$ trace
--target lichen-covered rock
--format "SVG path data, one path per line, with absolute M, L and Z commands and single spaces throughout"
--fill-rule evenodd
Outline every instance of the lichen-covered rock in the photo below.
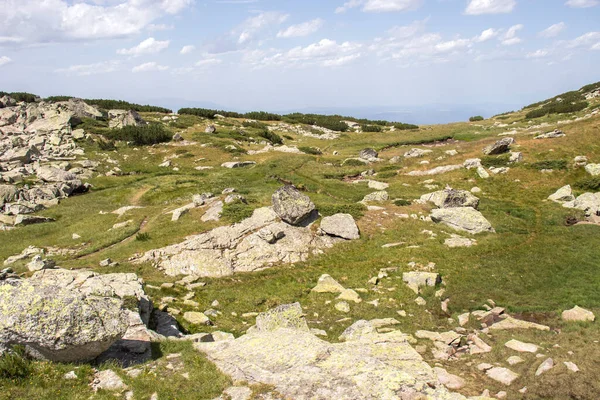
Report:
M 388 200 L 389 199 L 389 195 L 387 191 L 378 191 L 366 195 L 361 202 L 365 203 L 372 202 L 383 202 Z
M 109 110 L 108 114 L 109 120 L 109 128 L 114 129 L 120 129 L 127 126 L 142 126 L 147 125 L 147 122 L 143 120 L 137 111 L 133 110 Z
M 575 197 L 573 195 L 572 190 L 570 185 L 566 185 L 557 190 L 556 192 L 548 197 L 549 200 L 559 203 L 569 202 L 575 200 Z
M 255 327 L 257 331 L 264 332 L 273 331 L 282 328 L 292 329 L 296 330 L 309 331 L 308 326 L 304 317 L 303 311 L 299 303 L 292 303 L 279 306 L 264 313 L 259 314 L 256 318 L 256 323 Z
M 495 155 L 505 153 L 509 151 L 511 145 L 515 143 L 514 138 L 507 137 L 500 140 L 495 143 L 488 146 L 482 151 L 486 155 Z
M 419 294 L 420 288 L 427 286 L 434 287 L 441 282 L 441 278 L 438 273 L 428 272 L 413 271 L 403 273 L 402 279 L 407 285 L 407 286 L 417 294 Z
M 595 321 L 595 316 L 593 312 L 585 309 L 578 306 L 576 306 L 570 310 L 566 310 L 562 312 L 561 317 L 564 321 L 568 321 L 573 322 L 571 321 L 582 322 L 591 322 Z
M 584 211 L 587 216 L 596 215 L 600 215 L 600 192 L 598 193 L 585 193 L 579 196 L 573 201 L 568 201 L 563 203 L 563 207 L 576 209 Z
M 286 185 L 275 192 L 272 196 L 273 209 L 278 216 L 284 221 L 293 225 L 298 225 L 310 217 L 316 210 L 314 203 L 310 199 L 309 197 L 301 193 L 298 189 L 291 185 Z
M 53 361 L 70 362 L 94 359 L 124 335 L 128 326 L 122 307 L 123 303 L 120 299 L 85 294 L 78 290 L 71 290 L 34 280 L 27 280 L 11 284 L 0 285 L 0 344 L 5 346 L 14 345 L 25 345 L 37 356 Z
M 495 231 L 487 219 L 478 211 L 470 207 L 461 207 L 459 208 L 454 208 L 436 209 L 432 210 L 431 217 L 432 220 L 437 223 L 442 223 L 451 227 L 457 230 L 475 234 L 486 232 L 495 232 Z
M 195 348 L 207 354 L 208 358 L 215 363 L 220 370 L 237 382 L 272 385 L 276 391 L 286 398 L 323 400 L 327 399 L 352 400 L 371 400 L 386 399 L 393 400 L 427 398 L 441 400 L 455 400 L 466 399 L 462 395 L 450 392 L 440 384 L 434 371 L 409 344 L 406 336 L 397 331 L 380 335 L 368 321 L 359 321 L 361 325 L 344 336 L 345 342 L 332 344 L 320 339 L 307 329 L 280 328 L 273 330 L 254 330 L 236 340 L 214 343 L 196 343 Z
M 342 285 L 329 275 L 324 273 L 319 279 L 317 284 L 312 290 L 313 292 L 320 293 L 341 293 L 346 289 Z
M 462 190 L 457 190 L 450 188 L 446 188 L 446 189 L 421 196 L 420 200 L 424 202 L 433 202 L 438 208 L 471 207 L 477 209 L 479 205 L 479 199 L 468 191 Z
M 372 162 L 374 161 L 378 161 L 378 152 L 371 148 L 366 148 L 368 149 L 364 149 L 359 152 L 359 158 Z
M 412 158 L 421 157 L 425 155 L 426 154 L 434 152 L 431 150 L 427 150 L 415 148 L 412 149 L 408 151 L 409 152 L 404 153 L 404 157 L 407 158 Z
M 360 235 L 358 227 L 353 217 L 349 214 L 340 214 L 342 213 L 331 216 L 325 217 L 321 220 L 320 228 L 323 233 L 333 236 L 340 237 L 344 239 L 351 240 L 359 239 Z

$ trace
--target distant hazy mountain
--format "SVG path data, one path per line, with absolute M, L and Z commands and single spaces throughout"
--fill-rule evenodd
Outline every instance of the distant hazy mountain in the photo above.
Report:
M 486 117 L 509 111 L 521 109 L 522 105 L 489 103 L 473 105 L 443 104 L 436 104 L 416 106 L 383 106 L 361 107 L 309 107 L 300 109 L 260 110 L 238 109 L 207 101 L 198 101 L 174 98 L 163 98 L 159 99 L 145 99 L 137 102 L 170 108 L 175 112 L 181 108 L 206 108 L 240 112 L 255 111 L 265 111 L 285 114 L 294 112 L 328 114 L 332 114 L 377 120 L 384 120 L 417 124 L 434 124 L 455 122 L 468 120 L 471 116 L 480 115 Z

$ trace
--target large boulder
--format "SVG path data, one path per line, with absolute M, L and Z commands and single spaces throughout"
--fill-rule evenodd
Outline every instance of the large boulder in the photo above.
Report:
M 505 153 L 509 151 L 511 145 L 515 142 L 514 138 L 506 137 L 484 148 L 483 153 L 486 155 L 496 155 Z
M 452 208 L 436 209 L 432 210 L 431 217 L 432 220 L 437 223 L 442 223 L 449 226 L 454 229 L 474 234 L 486 232 L 495 232 L 495 231 L 487 219 L 478 211 L 470 207 L 461 207 L 459 208 Z
M 561 203 L 570 202 L 575 200 L 575 198 L 572 192 L 572 189 L 570 185 L 566 185 L 557 190 L 557 191 L 548 197 L 548 199 L 554 202 Z
M 362 159 L 372 162 L 378 160 L 378 152 L 373 149 L 369 148 L 365 149 L 364 149 L 359 152 L 359 158 Z
M 321 222 L 320 227 L 321 232 L 333 236 L 340 237 L 344 239 L 351 240 L 359 239 L 360 235 L 358 227 L 353 217 L 349 214 L 344 214 L 340 213 L 332 216 L 324 217 Z
M 40 156 L 40 152 L 38 150 L 35 146 L 28 146 L 30 147 L 14 148 L 7 151 L 0 157 L 0 161 L 11 162 L 17 161 L 24 164 L 28 164 L 32 162 L 36 158 Z
M 119 299 L 103 296 L 87 295 L 77 290 L 71 290 L 38 281 L 18 281 L 11 284 L 0 285 L 0 346 L 25 345 L 36 356 L 53 361 L 70 362 L 92 360 L 102 353 L 125 334 L 128 324 L 122 309 L 123 302 Z
M 0 206 L 4 205 L 5 203 L 9 203 L 15 201 L 18 195 L 19 191 L 16 186 L 12 185 L 0 185 Z
M 273 209 L 278 216 L 284 221 L 293 225 L 299 225 L 315 213 L 316 209 L 314 204 L 309 197 L 301 193 L 297 188 L 292 185 L 286 185 L 275 192 L 272 196 Z
M 103 117 L 103 114 L 97 108 L 86 103 L 81 99 L 76 98 L 72 98 L 66 102 L 62 102 L 75 116 L 81 118 L 85 118 L 98 119 Z
M 600 164 L 587 164 L 585 167 L 586 172 L 593 176 L 600 176 Z
M 111 110 L 108 112 L 109 122 L 109 128 L 114 129 L 119 129 L 128 126 L 142 126 L 147 124 L 147 122 L 143 120 L 139 113 L 134 110 Z
M 462 190 L 457 190 L 450 188 L 446 188 L 446 189 L 421 196 L 420 200 L 423 202 L 433 202 L 437 207 L 442 208 L 471 207 L 477 209 L 479 205 L 479 199 L 468 191 Z
M 563 207 L 576 209 L 584 211 L 587 216 L 596 215 L 600 215 L 600 192 L 596 193 L 585 193 L 579 196 L 574 200 L 563 203 Z

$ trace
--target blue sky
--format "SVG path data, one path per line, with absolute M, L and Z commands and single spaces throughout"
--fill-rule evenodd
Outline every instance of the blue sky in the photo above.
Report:
M 179 99 L 214 103 L 230 109 L 262 109 L 275 111 L 321 107 L 327 108 L 406 107 L 440 104 L 497 104 L 515 107 L 600 80 L 600 0 L 261 0 L 0 0 L 0 91 L 31 91 L 41 95 L 64 94 L 86 97 L 118 98 L 136 101 Z

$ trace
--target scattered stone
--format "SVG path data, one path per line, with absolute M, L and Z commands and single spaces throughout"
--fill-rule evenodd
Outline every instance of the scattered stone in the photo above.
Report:
M 556 129 L 553 131 L 551 131 L 534 137 L 534 139 L 546 139 L 557 138 L 567 136 L 560 130 Z
M 536 371 L 535 376 L 539 376 L 548 371 L 554 367 L 554 362 L 552 358 L 548 358 L 540 364 Z
M 313 292 L 322 293 L 341 293 L 346 289 L 328 274 L 323 274 L 319 279 L 316 286 L 312 290 Z
M 359 158 L 366 160 L 370 162 L 374 162 L 379 161 L 378 156 L 378 152 L 373 149 L 369 148 L 365 149 L 364 149 L 359 152 Z
M 221 166 L 229 169 L 240 168 L 248 166 L 256 165 L 256 162 L 252 161 L 237 161 L 233 162 L 227 162 L 222 164 Z
M 450 248 L 469 247 L 471 247 L 477 244 L 477 240 L 473 239 L 466 238 L 456 235 L 453 234 L 450 238 L 445 239 L 444 244 Z
M 52 260 L 46 259 L 42 259 L 42 256 L 38 254 L 34 256 L 32 260 L 27 266 L 29 271 L 39 271 L 45 269 L 50 269 L 55 267 L 56 263 Z
M 585 167 L 586 172 L 593 176 L 600 176 L 600 164 L 587 164 Z
M 78 377 L 75 372 L 76 371 L 69 371 L 63 375 L 63 379 L 69 380 L 73 380 L 78 378 Z
M 484 179 L 488 179 L 490 176 L 488 172 L 487 172 L 483 166 L 479 166 L 478 168 L 477 166 L 477 173 L 480 178 Z
M 210 319 L 204 314 L 199 312 L 185 312 L 183 316 L 184 319 L 190 323 L 196 325 L 210 325 L 211 323 Z
M 508 364 L 512 366 L 524 362 L 524 361 L 521 357 L 517 356 L 512 356 L 507 359 Z
M 514 380 L 515 380 L 520 376 L 507 368 L 499 367 L 494 367 L 487 370 L 486 375 L 490 378 L 496 381 L 508 386 L 512 384 Z
M 99 266 L 101 267 L 105 267 L 109 266 L 112 262 L 113 261 L 109 258 L 108 258 L 101 261 L 100 260 Z
M 433 202 L 437 207 L 442 208 L 471 207 L 477 209 L 479 205 L 479 199 L 467 191 L 461 190 L 457 190 L 450 188 L 446 188 L 446 189 L 421 196 L 420 201 L 425 202 Z
M 587 165 L 588 161 L 587 157 L 585 156 L 576 156 L 573 161 L 576 168 L 577 167 L 583 167 Z
M 415 148 L 412 149 L 408 151 L 409 152 L 404 153 L 404 157 L 407 158 L 412 158 L 421 157 L 425 155 L 434 152 L 431 150 L 426 150 Z
M 505 343 L 505 347 L 509 348 L 516 351 L 521 352 L 537 353 L 538 349 L 538 346 L 534 344 L 522 342 L 514 339 L 511 340 Z
M 425 306 L 427 304 L 426 300 L 421 297 L 417 297 L 415 300 L 415 303 L 420 306 Z
M 350 312 L 350 308 L 349 304 L 345 301 L 341 301 L 337 303 L 336 302 L 335 309 L 341 312 L 347 313 Z
M 259 314 L 256 319 L 256 323 L 255 327 L 257 331 L 266 332 L 275 331 L 282 328 L 303 331 L 310 331 L 304 317 L 303 311 L 299 303 L 293 303 L 279 306 L 264 313 Z
M 411 272 L 407 272 L 403 273 L 402 278 L 409 288 L 417 294 L 419 294 L 421 287 L 427 286 L 434 287 L 441 283 L 441 278 L 439 274 L 435 273 L 427 272 L 422 272 L 415 271 Z
M 563 311 L 561 317 L 564 321 L 568 321 L 570 322 L 574 321 L 579 322 L 591 322 L 595 321 L 595 317 L 594 313 L 578 306 L 568 310 Z
M 351 289 L 346 289 L 336 298 L 339 300 L 351 301 L 357 303 L 363 302 L 362 301 L 362 300 L 357 292 Z
M 572 372 L 578 372 L 580 371 L 577 365 L 572 362 L 565 361 L 564 364 L 567 368 L 569 370 Z
M 563 203 L 568 202 L 575 201 L 575 197 L 573 195 L 572 190 L 570 185 L 566 185 L 559 189 L 553 194 L 548 197 L 549 200 L 559 203 Z
M 458 170 L 463 168 L 463 165 L 449 165 L 445 166 L 440 166 L 429 170 L 419 171 L 412 171 L 406 174 L 406 175 L 411 176 L 430 176 L 435 175 L 442 174 Z
M 439 383 L 445 386 L 449 389 L 456 390 L 460 389 L 464 387 L 465 383 L 464 379 L 460 378 L 459 376 L 448 373 L 444 368 L 434 367 L 433 370 L 437 375 Z
M 509 163 L 518 163 L 522 162 L 523 158 L 523 156 L 521 152 L 511 152 L 510 155 L 509 159 Z
M 94 379 L 91 385 L 92 389 L 96 392 L 99 390 L 103 390 L 117 392 L 123 391 L 127 389 L 127 387 L 123 381 L 114 371 L 110 370 L 98 371 L 94 376 Z
M 502 330 L 525 329 L 534 329 L 544 331 L 548 331 L 551 329 L 547 326 L 530 322 L 513 318 L 514 317 L 507 317 L 499 322 L 495 323 L 488 328 L 491 330 Z
M 465 313 L 458 316 L 458 320 L 459 324 L 461 327 L 465 325 L 469 322 L 470 314 L 471 313 Z
M 205 133 L 210 133 L 210 134 L 218 132 L 215 126 L 216 125 L 210 125 L 205 128 Z
M 109 128 L 114 129 L 120 129 L 127 126 L 143 126 L 147 124 L 136 111 L 132 110 L 127 111 L 125 110 L 108 110 Z

